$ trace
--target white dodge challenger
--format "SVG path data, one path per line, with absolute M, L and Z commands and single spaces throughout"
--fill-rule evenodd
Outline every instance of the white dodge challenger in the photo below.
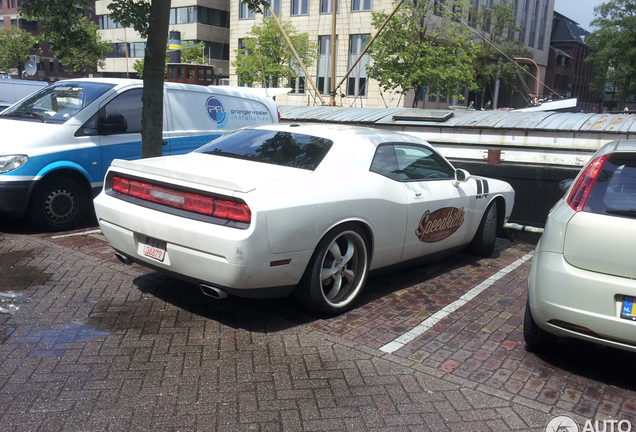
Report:
M 428 143 L 409 135 L 373 129 L 319 124 L 281 124 L 241 129 L 218 139 L 189 154 L 132 161 L 115 160 L 107 173 L 103 191 L 95 200 L 95 210 L 103 233 L 122 262 L 140 264 L 199 285 L 205 294 L 224 299 L 228 294 L 250 298 L 281 297 L 291 294 L 304 306 L 321 313 L 338 314 L 350 309 L 364 286 L 369 271 L 405 263 L 410 264 L 433 260 L 466 247 L 474 254 L 487 256 L 493 253 L 496 235 L 511 214 L 515 192 L 508 183 L 492 179 L 471 177 L 465 170 L 456 169 Z

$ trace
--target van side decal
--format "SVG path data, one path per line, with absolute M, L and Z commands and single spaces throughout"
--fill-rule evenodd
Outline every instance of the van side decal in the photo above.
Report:
M 229 117 L 221 100 L 214 96 L 210 96 L 207 100 L 205 105 L 208 115 L 213 122 L 217 124 L 217 128 L 222 128 L 228 123 Z

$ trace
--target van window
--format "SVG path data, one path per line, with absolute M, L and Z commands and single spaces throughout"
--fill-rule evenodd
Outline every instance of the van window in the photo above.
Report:
M 104 93 L 114 87 L 114 84 L 90 82 L 74 82 L 64 81 L 47 87 L 32 95 L 22 102 L 3 112 L 0 117 L 31 121 L 38 121 L 48 123 L 63 123 L 70 119 Z
M 126 127 L 121 131 L 116 133 L 141 133 L 142 103 L 142 89 L 134 89 L 121 94 L 112 100 L 104 107 L 100 111 L 100 123 L 112 123 L 113 121 L 122 122 L 122 117 Z

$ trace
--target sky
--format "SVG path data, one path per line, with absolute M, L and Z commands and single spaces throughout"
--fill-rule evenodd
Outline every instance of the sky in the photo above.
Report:
M 594 7 L 606 2 L 606 0 L 555 0 L 555 5 L 554 10 L 575 21 L 583 28 L 591 32 L 593 29 L 589 24 L 594 18 Z

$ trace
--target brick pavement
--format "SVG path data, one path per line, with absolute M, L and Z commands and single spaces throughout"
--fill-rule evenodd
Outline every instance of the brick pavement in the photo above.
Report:
M 0 313 L 0 431 L 238 430 L 255 431 L 303 430 L 542 431 L 551 416 L 565 412 L 578 419 L 630 418 L 636 426 L 636 382 L 629 372 L 634 354 L 595 347 L 576 341 L 561 341 L 555 352 L 541 358 L 525 351 L 521 333 L 529 262 L 500 280 L 401 349 L 388 355 L 377 348 L 403 333 L 532 249 L 530 245 L 498 241 L 496 257 L 481 260 L 460 254 L 432 265 L 371 278 L 360 307 L 342 316 L 328 319 L 306 312 L 287 299 L 253 301 L 233 298 L 220 302 L 205 297 L 195 287 L 135 266 L 120 265 L 98 235 L 57 239 L 19 234 L 0 234 L 0 291 L 17 293 L 17 299 L 2 298 L 4 306 L 20 307 L 13 315 Z

